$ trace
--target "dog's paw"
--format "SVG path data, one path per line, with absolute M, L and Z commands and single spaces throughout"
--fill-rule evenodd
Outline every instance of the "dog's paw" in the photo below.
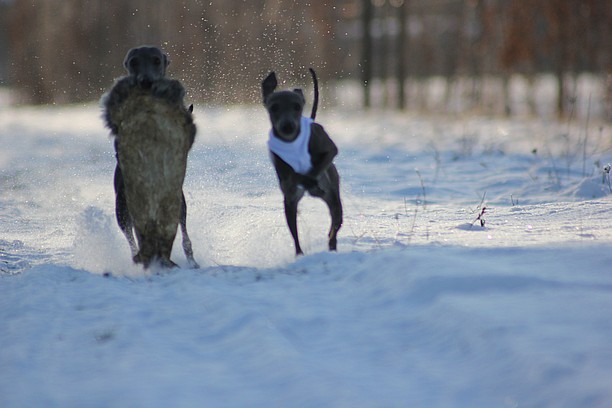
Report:
M 189 269 L 200 269 L 200 265 L 195 260 L 193 257 L 190 257 L 186 260 L 188 261 L 188 265 Z
M 167 100 L 172 103 L 176 103 L 180 101 L 184 98 L 185 92 L 183 87 L 178 81 L 174 80 L 164 80 L 162 81 L 158 81 L 153 83 L 151 89 L 154 96 L 162 98 Z
M 117 81 L 112 91 L 110 92 L 115 92 L 122 96 L 127 95 L 131 90 L 133 88 L 137 86 L 136 78 L 132 76 L 124 77 Z
M 118 80 L 110 91 L 110 92 L 104 95 L 102 101 L 107 114 L 109 116 L 111 111 L 121 105 L 129 95 L 133 87 L 137 86 L 134 77 L 124 77 Z

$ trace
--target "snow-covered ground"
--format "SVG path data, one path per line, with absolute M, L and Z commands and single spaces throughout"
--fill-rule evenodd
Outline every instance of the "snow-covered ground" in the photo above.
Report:
M 341 150 L 336 162 L 341 175 L 346 220 L 339 236 L 339 253 L 326 253 L 327 210 L 321 202 L 306 197 L 301 203 L 299 221 L 302 245 L 307 255 L 296 260 L 282 210 L 282 200 L 264 144 L 269 123 L 260 107 L 196 108 L 197 140 L 191 153 L 185 188 L 189 209 L 189 227 L 200 270 L 145 271 L 131 264 L 128 247 L 114 220 L 112 177 L 115 155 L 96 106 L 49 108 L 3 108 L 0 117 L 0 407 L 389 407 L 612 407 L 612 187 L 604 168 L 612 159 L 611 127 L 577 120 L 566 123 L 514 119 L 422 117 L 398 113 L 322 110 L 318 116 Z M 173 259 L 184 267 L 186 263 L 177 240 Z

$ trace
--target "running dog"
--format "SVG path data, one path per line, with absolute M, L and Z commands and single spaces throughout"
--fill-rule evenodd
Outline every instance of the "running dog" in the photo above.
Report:
M 306 99 L 301 89 L 274 91 L 278 85 L 276 75 L 273 71 L 262 81 L 263 104 L 268 113 L 272 127 L 269 133 L 268 147 L 284 198 L 284 207 L 287 224 L 294 241 L 296 256 L 303 254 L 299 241 L 297 225 L 297 210 L 299 202 L 307 191 L 311 196 L 321 198 L 327 204 L 331 217 L 331 225 L 328 235 L 328 247 L 331 252 L 337 249 L 337 234 L 343 222 L 343 210 L 340 197 L 339 175 L 333 161 L 338 152 L 337 147 L 321 125 L 314 121 L 318 105 L 318 82 L 314 70 L 310 69 L 314 84 L 314 101 L 310 118 L 302 115 Z
M 183 101 L 186 92 L 180 82 L 165 78 L 166 69 L 169 63 L 167 56 L 157 47 L 143 46 L 129 50 L 123 62 L 129 74 L 118 80 L 110 91 L 102 97 L 105 123 L 115 138 L 114 144 L 117 162 L 114 178 L 116 202 L 115 210 L 118 223 L 130 246 L 134 262 L 143 264 L 146 268 L 154 261 L 166 267 L 177 266 L 169 258 L 179 222 L 182 230 L 184 252 L 191 268 L 197 268 L 199 264 L 194 259 L 191 241 L 188 235 L 186 225 L 187 208 L 182 188 L 186 169 L 187 155 L 194 141 L 196 130 L 192 114 L 193 106 L 186 108 Z M 136 234 L 138 245 L 134 239 L 133 230 Z

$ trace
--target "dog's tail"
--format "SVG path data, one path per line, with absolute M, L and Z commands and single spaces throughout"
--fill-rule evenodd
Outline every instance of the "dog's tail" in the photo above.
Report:
M 316 116 L 318 106 L 319 96 L 318 82 L 316 74 L 313 68 L 309 68 L 309 70 L 311 74 L 313 79 L 314 91 L 314 99 L 312 107 L 311 115 L 311 119 L 314 120 Z

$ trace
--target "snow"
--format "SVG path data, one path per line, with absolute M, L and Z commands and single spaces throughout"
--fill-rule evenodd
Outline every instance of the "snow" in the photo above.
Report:
M 184 268 L 146 271 L 131 264 L 129 249 L 114 220 L 112 180 L 115 154 L 96 105 L 57 107 L 0 107 L 0 407 L 190 407 L 213 406 L 371 407 L 390 406 L 456 407 L 603 407 L 612 406 L 612 267 L 612 191 L 605 165 L 612 161 L 612 136 L 609 126 L 581 121 L 420 116 L 379 111 L 365 112 L 339 108 L 320 111 L 319 118 L 341 150 L 336 162 L 341 176 L 346 221 L 339 235 L 339 253 L 325 252 L 329 216 L 323 203 L 307 197 L 300 203 L 299 228 L 306 256 L 295 259 L 276 180 L 266 149 L 267 116 L 261 107 L 195 108 L 198 137 L 191 153 L 185 188 L 189 209 L 188 224 L 200 270 L 187 270 L 178 235 L 172 258 Z

